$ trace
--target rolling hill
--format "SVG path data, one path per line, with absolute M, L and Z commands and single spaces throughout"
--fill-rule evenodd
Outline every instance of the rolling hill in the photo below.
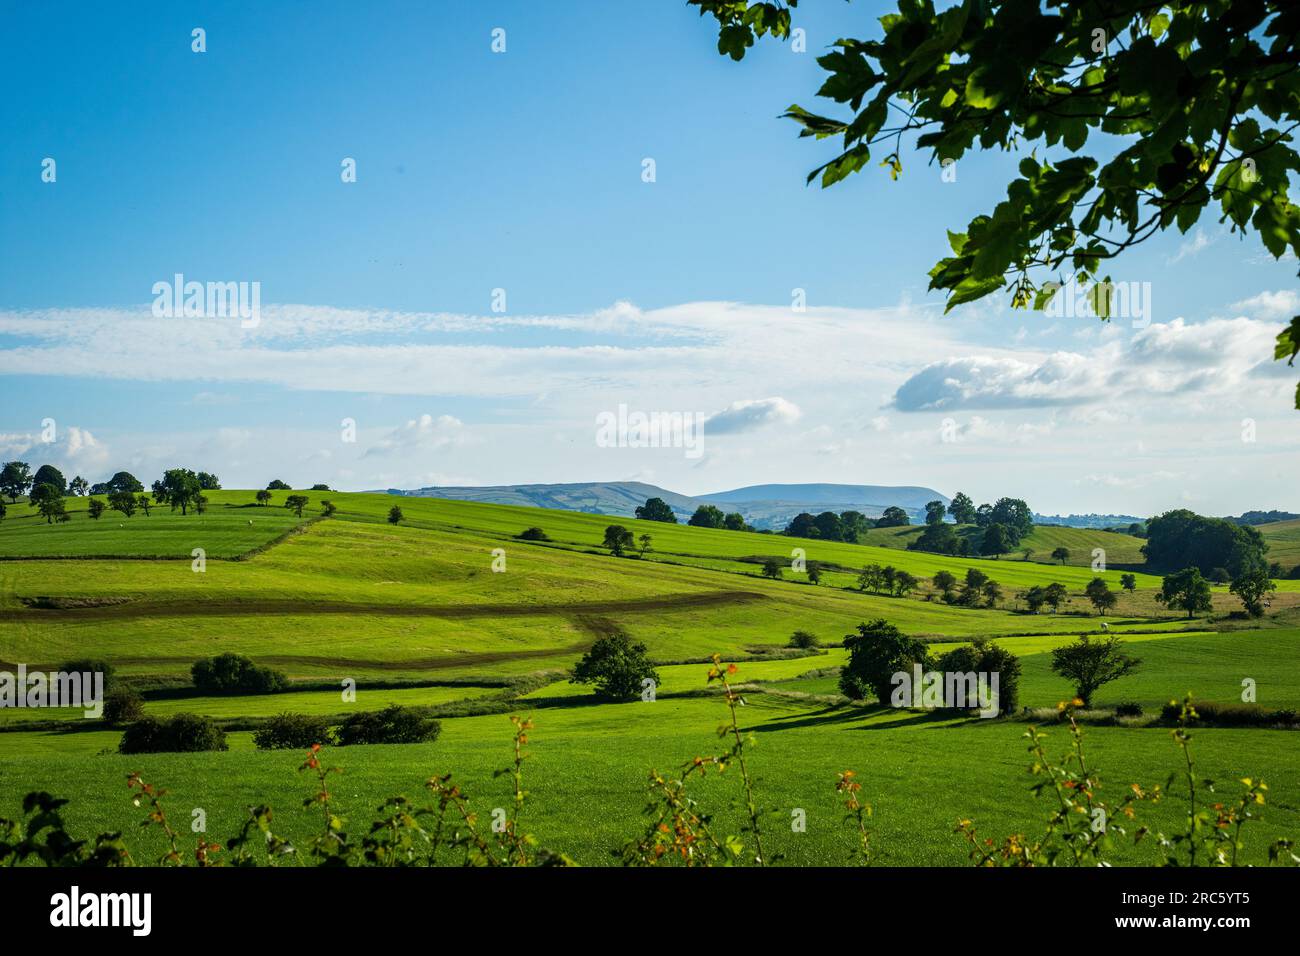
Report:
M 652 497 L 660 497 L 684 520 L 703 504 L 713 504 L 727 512 L 739 511 L 752 526 L 760 530 L 781 530 L 798 513 L 857 510 L 870 517 L 877 517 L 891 504 L 904 508 L 915 518 L 923 514 L 926 502 L 938 500 L 948 503 L 948 497 L 930 488 L 915 486 L 846 485 L 821 483 L 760 485 L 690 497 L 642 482 L 593 482 L 564 484 L 537 484 L 473 487 L 429 487 L 412 490 L 388 489 L 389 494 L 574 511 L 632 518 L 636 508 Z

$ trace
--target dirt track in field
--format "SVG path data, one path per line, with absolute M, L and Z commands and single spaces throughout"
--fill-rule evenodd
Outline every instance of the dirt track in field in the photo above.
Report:
M 433 605 L 334 602 L 313 599 L 303 600 L 286 599 L 153 601 L 143 600 L 99 606 L 75 606 L 13 610 L 0 613 L 0 622 L 27 623 L 46 617 L 62 621 L 125 620 L 161 616 L 207 617 L 212 616 L 285 616 L 331 614 L 462 619 L 489 617 L 565 616 L 576 615 L 587 622 L 598 622 L 609 615 L 652 611 L 667 612 L 766 601 L 769 595 L 746 591 L 714 591 L 667 598 L 658 597 L 626 600 L 552 603 L 480 603 Z

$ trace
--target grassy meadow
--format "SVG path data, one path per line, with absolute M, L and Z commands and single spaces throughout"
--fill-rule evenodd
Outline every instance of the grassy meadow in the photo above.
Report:
M 84 499 L 69 499 L 72 521 L 48 526 L 17 505 L 0 525 L 0 668 L 52 669 L 71 658 L 103 658 L 146 694 L 146 713 L 212 715 L 229 727 L 229 752 L 124 756 L 115 751 L 120 734 L 70 711 L 0 709 L 0 816 L 16 814 L 24 793 L 39 789 L 74 798 L 64 815 L 80 835 L 123 829 L 134 846 L 159 850 L 158 833 L 136 831 L 141 812 L 128 799 L 124 776 L 134 770 L 171 791 L 167 802 L 182 819 L 204 807 L 210 836 L 232 836 L 251 803 L 271 802 L 283 833 L 302 840 L 316 824 L 301 807 L 310 786 L 296 751 L 256 751 L 249 727 L 259 719 L 286 711 L 337 717 L 394 703 L 427 705 L 442 716 L 442 736 L 432 744 L 330 748 L 324 762 L 345 768 L 335 784 L 339 806 L 359 831 L 383 799 L 398 792 L 415 798 L 430 775 L 452 771 L 482 813 L 507 804 L 509 780 L 492 775 L 510 759 L 510 712 L 532 714 L 526 822 L 542 844 L 588 864 L 602 864 L 643 826 L 646 775 L 716 751 L 726 705 L 706 687 L 704 659 L 714 653 L 739 662 L 734 680 L 746 686 L 740 724 L 755 737 L 750 760 L 776 851 L 790 864 L 846 864 L 855 844 L 834 790 L 837 772 L 854 768 L 872 805 L 877 861 L 897 865 L 960 865 L 967 857 L 954 823 L 969 817 L 989 836 L 1038 831 L 1048 809 L 1031 794 L 1022 720 L 981 720 L 849 705 L 838 696 L 836 671 L 846 660 L 839 642 L 861 621 L 882 617 L 942 650 L 985 636 L 1021 656 L 1021 705 L 1050 709 L 1073 689 L 1050 669 L 1051 650 L 1086 632 L 1121 634 L 1143 666 L 1097 693 L 1096 707 L 1135 702 L 1150 716 L 1175 696 L 1234 703 L 1249 678 L 1265 707 L 1300 709 L 1300 588 L 1284 581 L 1261 622 L 1231 617 L 1237 598 L 1217 587 L 1212 614 L 1191 620 L 1154 602 L 1160 579 L 1136 569 L 1138 589 L 1100 618 L 1081 593 L 1095 575 L 1119 589 L 1120 570 L 1141 566 L 1140 539 L 1101 531 L 1039 527 L 1025 542 L 1035 555 L 966 560 L 905 550 L 908 529 L 877 529 L 864 546 L 697 528 L 585 514 L 414 497 L 312 492 L 302 519 L 282 507 L 285 491 L 261 508 L 250 491 L 217 491 L 206 513 L 87 517 Z M 1283 729 L 1199 728 L 1192 733 L 1199 772 L 1231 793 L 1238 777 L 1263 775 L 1271 787 L 1263 824 L 1247 835 L 1248 856 L 1259 863 L 1269 839 L 1300 836 L 1300 736 Z M 620 631 L 646 644 L 662 678 L 654 703 L 604 704 L 564 674 L 598 637 Z M 1163 784 L 1180 759 L 1167 727 L 1089 725 L 1084 739 L 1114 800 L 1129 783 Z M 857 591 L 857 570 L 875 561 L 924 577 L 978 567 L 1003 586 L 997 607 L 974 609 L 946 605 L 928 584 L 904 599 Z M 187 685 L 192 662 L 228 650 L 285 672 L 301 689 L 259 696 L 203 697 Z M 702 782 L 698 795 L 730 827 L 739 828 L 737 781 L 725 775 Z M 1057 615 L 1018 609 L 1015 591 L 1052 582 L 1064 583 L 1072 597 Z M 600 547 L 606 525 L 615 523 L 652 538 L 648 551 L 617 559 Z M 1174 827 L 1187 805 L 1175 794 L 1141 811 L 1152 826 Z M 823 646 L 813 654 L 784 658 L 775 653 L 797 629 L 813 633 Z M 796 548 L 824 568 L 820 586 L 787 567 Z M 1122 863 L 1154 863 L 1158 850 L 1150 843 L 1119 850 Z M 761 576 L 762 561 L 773 556 L 787 565 L 781 581 Z M 535 525 L 551 540 L 525 543 L 514 536 Z M 1108 571 L 1088 567 L 1095 546 L 1107 550 Z M 794 832 L 788 822 L 796 808 L 807 813 L 807 832 Z M 1046 562 L 1057 545 L 1073 552 L 1065 567 Z M 1064 751 L 1069 734 L 1053 723 L 1050 746 Z M 355 703 L 331 688 L 356 680 Z M 339 510 L 316 521 L 323 497 Z M 193 549 L 204 549 L 207 566 L 195 571 Z M 405 515 L 398 525 L 385 520 L 394 503 Z

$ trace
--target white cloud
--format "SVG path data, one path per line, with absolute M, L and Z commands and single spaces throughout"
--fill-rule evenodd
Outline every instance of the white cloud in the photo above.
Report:
M 1213 243 L 1213 239 L 1209 238 L 1203 230 L 1197 229 L 1191 238 L 1183 241 L 1174 255 L 1167 257 L 1167 264 L 1171 265 L 1198 254 Z
M 1264 291 L 1256 295 L 1232 304 L 1230 308 L 1235 312 L 1258 319 L 1269 320 L 1269 319 L 1280 320 L 1286 319 L 1300 312 L 1300 294 L 1294 290 L 1287 289 L 1274 291 Z
M 393 430 L 366 451 L 365 457 L 396 455 L 406 456 L 418 452 L 436 451 L 463 440 L 463 423 L 451 415 L 441 415 L 436 418 L 426 413 Z
M 1277 329 L 1272 325 L 1243 318 L 1187 323 L 1181 317 L 1168 323 L 1151 325 L 1124 339 L 1113 337 L 1087 352 L 1058 352 L 1036 358 L 970 356 L 949 358 L 927 365 L 900 386 L 892 404 L 903 411 L 943 411 L 959 409 L 1040 408 L 1063 405 L 1100 404 L 1146 399 L 1159 395 L 1193 394 L 1199 399 L 1281 390 L 1288 370 L 1272 361 L 1272 345 Z
M 735 401 L 725 409 L 709 417 L 704 424 L 707 434 L 731 434 L 749 431 L 771 424 L 789 424 L 798 420 L 801 414 L 799 407 L 780 396 L 762 399 Z

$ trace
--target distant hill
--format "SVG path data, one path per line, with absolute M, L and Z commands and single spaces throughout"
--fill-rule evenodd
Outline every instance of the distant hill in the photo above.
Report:
M 856 510 L 872 518 L 880 515 L 886 507 L 897 504 L 916 519 L 923 515 L 925 503 L 935 500 L 950 502 L 946 495 L 925 487 L 822 484 L 787 484 L 759 485 L 694 497 L 683 495 L 649 484 L 638 482 L 595 482 L 587 483 L 514 485 L 479 487 L 428 487 L 412 490 L 388 489 L 389 494 L 528 506 L 630 517 L 649 497 L 661 497 L 682 520 L 687 519 L 702 504 L 713 504 L 725 511 L 738 511 L 757 529 L 781 530 L 797 513 Z
M 727 511 L 739 511 L 756 529 L 782 530 L 793 517 L 801 512 L 845 511 L 856 510 L 869 517 L 878 517 L 889 506 L 900 506 L 915 519 L 923 517 L 925 503 L 936 500 L 949 504 L 950 498 L 932 489 L 920 486 L 887 486 L 811 483 L 807 484 L 765 484 L 698 496 L 703 501 L 715 504 Z
M 588 483 L 540 484 L 474 487 L 428 487 L 412 490 L 388 489 L 389 494 L 416 497 L 425 497 L 546 508 L 627 517 L 632 517 L 636 508 L 652 497 L 662 498 L 680 518 L 688 518 L 703 502 L 650 484 L 638 482 L 592 482 Z
M 1094 528 L 1098 529 L 1124 527 L 1133 524 L 1145 524 L 1146 519 L 1137 516 L 1117 514 L 1097 514 L 1043 515 L 1035 513 L 1032 518 L 1036 524 L 1078 528 Z
M 1277 522 L 1290 521 L 1300 518 L 1300 514 L 1274 510 L 1268 511 L 1248 511 L 1237 517 L 1229 516 L 1225 520 L 1241 525 L 1249 525 L 1258 526 Z

